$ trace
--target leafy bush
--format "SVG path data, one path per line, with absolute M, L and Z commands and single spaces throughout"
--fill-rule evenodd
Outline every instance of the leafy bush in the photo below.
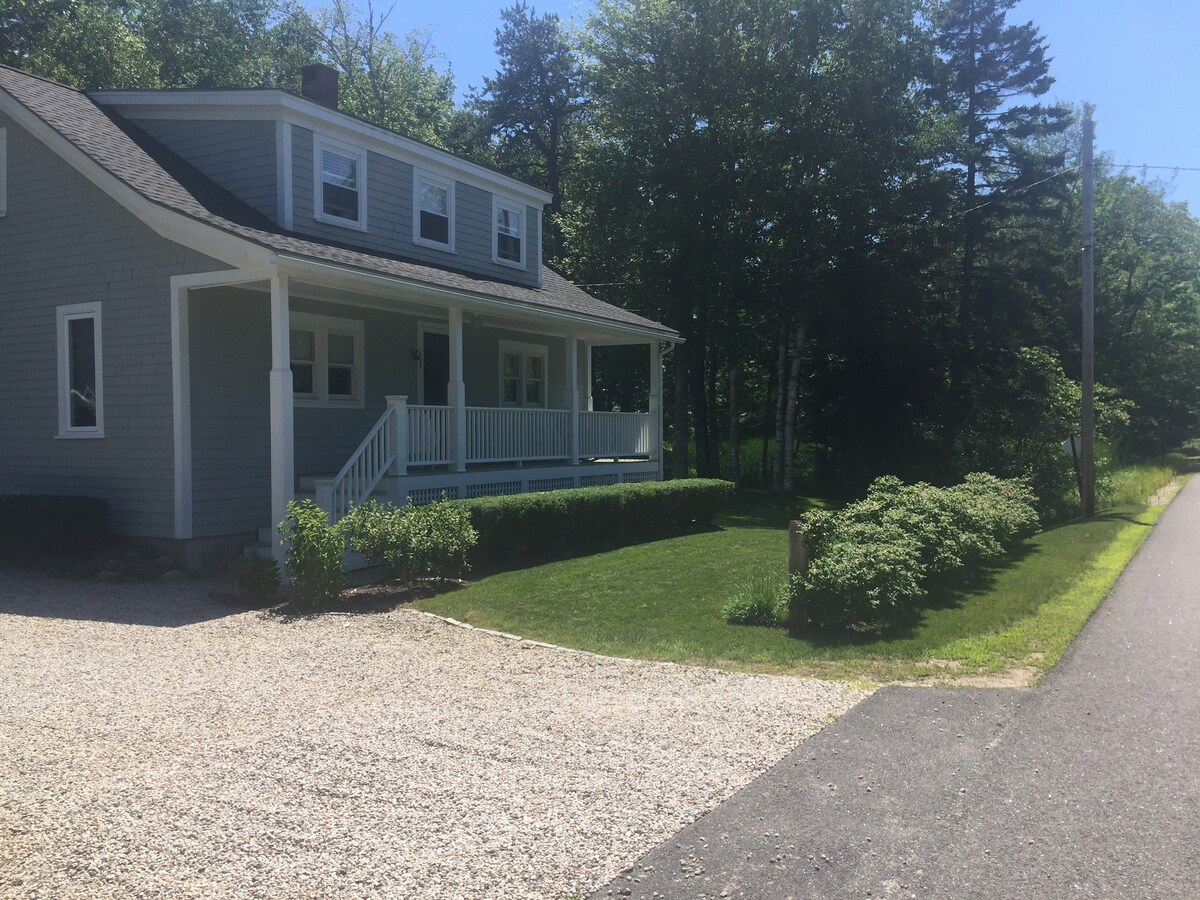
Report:
M 238 557 L 230 564 L 229 575 L 244 600 L 266 603 L 273 600 L 278 593 L 281 581 L 278 566 L 274 559 L 257 555 L 249 557 Z
M 588 553 L 706 527 L 732 495 L 732 484 L 715 479 L 687 479 L 664 482 L 648 482 L 464 500 L 454 503 L 468 510 L 479 537 L 474 556 L 477 566 L 491 570 L 515 568 L 527 564 Z
M 287 507 L 288 516 L 280 526 L 281 537 L 289 543 L 285 566 L 292 585 L 292 594 L 298 602 L 312 606 L 337 598 L 346 581 L 343 565 L 345 542 L 340 525 L 328 525 L 327 514 L 310 499 L 299 503 L 292 500 Z
M 909 615 L 925 594 L 926 579 L 970 565 L 1001 558 L 1010 546 L 1037 531 L 1036 497 L 1023 479 L 1002 480 L 986 473 L 973 473 L 960 484 L 942 489 L 923 483 L 906 485 L 891 476 L 875 480 L 865 498 L 837 512 L 812 511 L 802 520 L 811 561 L 807 572 L 793 578 L 793 620 L 817 627 L 891 624 Z
M 82 557 L 104 547 L 110 538 L 107 502 L 99 499 L 75 496 L 33 495 L 0 495 L 0 559 L 27 560 L 41 556 L 60 555 Z
M 721 608 L 721 617 L 730 624 L 774 627 L 784 624 L 788 618 L 789 591 L 786 583 L 781 584 L 779 578 L 761 576 L 752 579 L 740 586 L 738 590 Z
M 460 575 L 469 568 L 468 554 L 477 541 L 477 533 L 470 523 L 470 510 L 448 502 L 440 502 L 418 507 L 411 506 L 401 509 L 389 503 L 383 505 L 371 501 L 354 510 L 343 521 L 344 531 L 354 549 L 373 563 L 388 565 L 406 577 L 430 576 L 453 577 Z

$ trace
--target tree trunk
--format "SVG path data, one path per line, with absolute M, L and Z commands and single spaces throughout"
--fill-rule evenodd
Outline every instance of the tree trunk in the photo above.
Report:
M 762 440 L 761 456 L 759 472 L 760 485 L 765 488 L 768 484 L 770 433 L 773 407 L 773 396 L 776 389 L 776 373 L 774 367 L 768 364 L 767 382 L 761 432 Z
M 779 326 L 777 340 L 777 367 L 776 383 L 778 387 L 776 399 L 774 449 L 772 479 L 772 488 L 777 494 L 784 490 L 784 446 L 787 391 L 787 335 L 785 323 L 781 320 Z
M 678 479 L 687 478 L 689 473 L 688 456 L 688 372 L 686 344 L 677 344 L 673 352 L 674 404 L 672 412 L 672 477 Z
M 705 366 L 702 335 L 698 335 L 695 339 L 699 348 L 698 358 L 689 362 L 689 382 L 696 461 L 696 468 L 698 477 L 713 477 L 708 453 L 709 443 L 709 427 L 710 419 L 707 407 L 707 397 L 705 381 Z
M 795 429 L 798 404 L 798 390 L 801 367 L 801 351 L 804 340 L 803 328 L 798 328 L 795 337 L 787 382 L 787 396 L 784 429 L 783 490 L 785 494 L 793 494 L 795 490 Z
M 735 490 L 740 488 L 741 475 L 740 466 L 740 446 L 738 398 L 737 393 L 737 385 L 739 374 L 739 363 L 735 361 L 730 364 L 728 391 L 729 421 L 729 480 L 733 483 Z

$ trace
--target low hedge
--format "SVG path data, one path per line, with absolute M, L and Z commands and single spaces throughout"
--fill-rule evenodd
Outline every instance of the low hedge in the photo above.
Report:
M 107 503 L 100 499 L 76 496 L 38 495 L 0 495 L 0 559 L 23 561 L 54 555 L 80 557 L 93 553 L 108 543 L 110 534 Z
M 733 494 L 732 483 L 713 479 L 685 479 L 662 482 L 647 482 L 472 499 L 455 502 L 468 509 L 479 538 L 471 557 L 476 570 L 494 571 L 603 550 L 707 527 Z

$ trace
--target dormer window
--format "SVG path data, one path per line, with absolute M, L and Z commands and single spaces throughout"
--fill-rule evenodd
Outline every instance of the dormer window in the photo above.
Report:
M 523 236 L 524 207 L 518 204 L 493 198 L 493 261 L 505 265 L 521 268 L 525 268 L 525 252 Z
M 414 243 L 454 252 L 454 182 L 448 179 L 418 170 L 414 174 Z
M 315 142 L 314 191 L 316 210 L 315 218 L 319 221 L 366 230 L 366 156 L 364 152 L 323 138 L 317 138 Z

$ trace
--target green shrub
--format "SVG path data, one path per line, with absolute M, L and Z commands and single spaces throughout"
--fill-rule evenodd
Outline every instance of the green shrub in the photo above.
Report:
M 80 557 L 88 555 L 104 547 L 110 539 L 107 502 L 99 499 L 86 497 L 45 495 L 0 495 L 0 559 L 27 560 L 45 556 L 62 555 Z
M 942 489 L 923 483 L 906 485 L 891 476 L 873 482 L 865 498 L 837 512 L 813 511 L 803 519 L 803 528 L 809 544 L 810 564 L 807 572 L 793 579 L 792 617 L 796 623 L 822 627 L 893 624 L 911 614 L 925 594 L 924 585 L 927 578 L 1000 557 L 1016 542 L 1037 532 L 1036 498 L 1023 479 L 1002 480 L 986 473 L 973 473 L 960 485 Z
M 343 565 L 345 542 L 340 525 L 328 525 L 326 512 L 309 499 L 299 503 L 292 500 L 287 507 L 288 516 L 280 525 L 280 536 L 289 543 L 285 565 L 291 584 L 293 597 L 300 603 L 312 606 L 337 598 L 346 581 Z
M 760 576 L 743 583 L 722 607 L 721 616 L 728 624 L 774 627 L 784 624 L 788 618 L 789 595 L 788 585 L 773 577 Z
M 422 506 L 411 506 L 400 509 L 389 503 L 383 505 L 372 501 L 353 510 L 343 521 L 344 531 L 354 549 L 373 563 L 387 565 L 408 578 L 424 576 L 457 577 L 469 569 L 469 553 L 477 540 L 477 533 L 470 523 L 470 510 L 448 502 L 438 502 Z
M 488 570 L 509 569 L 543 561 L 589 553 L 706 527 L 732 495 L 732 484 L 714 479 L 688 479 L 664 482 L 648 482 L 473 499 L 455 503 L 468 510 L 479 537 L 474 556 L 477 566 Z
M 249 557 L 242 556 L 235 559 L 229 566 L 229 576 L 237 588 L 241 597 L 248 601 L 267 603 L 273 600 L 278 593 L 281 581 L 278 565 L 273 558 L 256 555 Z

